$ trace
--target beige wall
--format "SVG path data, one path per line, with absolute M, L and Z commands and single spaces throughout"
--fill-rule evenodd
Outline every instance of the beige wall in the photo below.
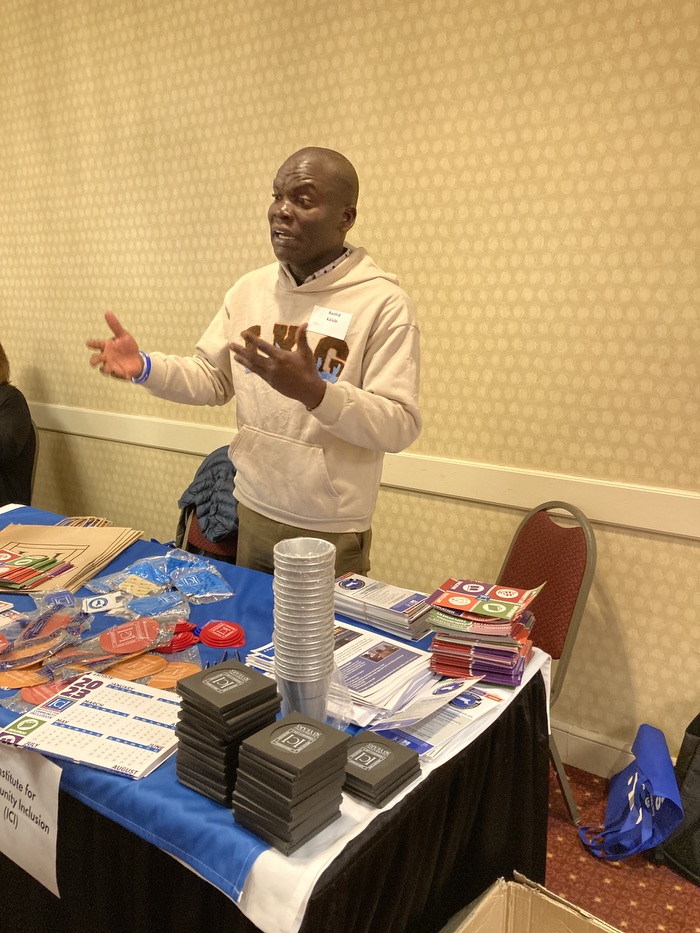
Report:
M 700 490 L 698 215 L 698 56 L 700 13 L 694 0 L 599 0 L 593 4 L 551 0 L 363 2 L 340 7 L 316 0 L 249 2 L 59 0 L 50 4 L 4 4 L 0 37 L 0 322 L 15 381 L 33 403 L 219 426 L 234 425 L 234 409 L 190 409 L 159 401 L 89 370 L 85 338 L 103 333 L 102 312 L 113 309 L 146 347 L 186 353 L 218 308 L 224 292 L 240 273 L 271 259 L 264 218 L 274 171 L 289 151 L 309 143 L 341 149 L 356 163 L 361 179 L 360 217 L 351 241 L 367 246 L 382 266 L 398 273 L 417 306 L 423 333 L 423 432 L 412 453 L 698 494 Z M 641 720 L 660 726 L 675 753 L 685 725 L 700 707 L 700 666 L 692 588 L 700 573 L 699 542 L 600 524 L 598 577 L 557 719 L 625 744 Z M 192 455 L 44 430 L 35 504 L 64 513 L 100 513 L 166 541 L 175 532 L 176 502 L 199 461 Z M 374 576 L 428 590 L 450 574 L 492 577 L 519 518 L 517 510 L 457 499 L 384 487 L 376 516 Z

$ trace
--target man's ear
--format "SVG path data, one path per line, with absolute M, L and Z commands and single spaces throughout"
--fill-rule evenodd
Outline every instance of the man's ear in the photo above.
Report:
M 340 226 L 340 229 L 345 233 L 351 229 L 355 222 L 357 214 L 356 206 L 349 206 L 344 209 Z

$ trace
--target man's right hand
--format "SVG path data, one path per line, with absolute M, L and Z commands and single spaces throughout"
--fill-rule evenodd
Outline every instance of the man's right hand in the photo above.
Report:
M 142 372 L 144 363 L 135 340 L 130 333 L 124 330 L 114 313 L 106 312 L 105 319 L 114 336 L 105 340 L 92 339 L 87 341 L 87 347 L 99 351 L 90 357 L 90 366 L 99 367 L 103 374 L 126 380 L 140 376 Z

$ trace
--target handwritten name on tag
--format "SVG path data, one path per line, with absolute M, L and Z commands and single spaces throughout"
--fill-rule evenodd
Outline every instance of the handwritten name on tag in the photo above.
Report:
M 308 330 L 316 333 L 341 339 L 345 338 L 352 316 L 349 312 L 338 311 L 320 306 L 315 306 L 311 314 L 308 325 Z

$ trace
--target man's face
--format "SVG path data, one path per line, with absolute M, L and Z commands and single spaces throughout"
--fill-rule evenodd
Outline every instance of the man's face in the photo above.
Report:
M 322 160 L 302 153 L 289 158 L 278 171 L 273 184 L 273 200 L 268 212 L 272 247 L 278 260 L 287 262 L 296 278 L 301 281 L 341 255 L 346 233 L 353 225 L 356 214 L 354 206 L 348 205 L 343 184 Z

